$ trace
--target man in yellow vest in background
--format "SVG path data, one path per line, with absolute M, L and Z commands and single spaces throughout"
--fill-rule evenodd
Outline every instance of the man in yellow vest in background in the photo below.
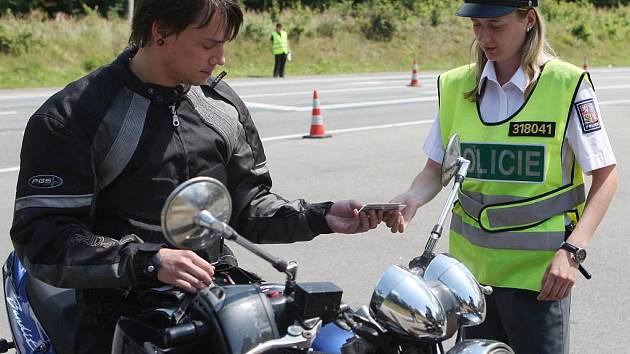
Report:
M 279 22 L 276 26 L 276 31 L 272 32 L 271 36 L 272 48 L 272 53 L 274 54 L 275 60 L 273 75 L 274 78 L 280 77 L 283 78 L 285 65 L 289 51 L 288 42 L 288 37 L 287 32 L 282 30 L 282 26 Z

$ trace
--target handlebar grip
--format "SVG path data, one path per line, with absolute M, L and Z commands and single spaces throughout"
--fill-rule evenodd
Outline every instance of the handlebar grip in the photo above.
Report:
M 165 329 L 163 334 L 164 344 L 168 347 L 173 347 L 188 342 L 201 336 L 207 335 L 209 331 L 208 325 L 201 321 L 194 321 L 182 324 L 171 327 Z

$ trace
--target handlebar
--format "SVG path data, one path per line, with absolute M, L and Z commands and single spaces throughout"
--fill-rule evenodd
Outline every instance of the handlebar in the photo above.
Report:
M 174 347 L 186 343 L 202 336 L 205 336 L 209 334 L 209 326 L 205 322 L 196 320 L 194 321 L 185 323 L 164 329 L 163 340 L 166 347 Z

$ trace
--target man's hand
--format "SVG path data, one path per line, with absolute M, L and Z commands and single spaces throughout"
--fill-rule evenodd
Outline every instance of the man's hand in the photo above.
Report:
M 163 248 L 157 253 L 161 259 L 160 267 L 157 276 L 158 280 L 167 284 L 173 285 L 191 293 L 195 293 L 212 283 L 212 277 L 214 273 L 214 268 L 205 260 L 192 251 Z
M 563 249 L 559 249 L 556 253 L 551 263 L 546 271 L 542 281 L 542 287 L 537 299 L 540 301 L 558 301 L 568 297 L 575 282 L 578 264 L 574 262 L 569 252 Z
M 359 210 L 363 205 L 353 200 L 348 200 L 346 201 L 340 201 L 333 204 L 326 215 L 325 218 L 330 228 L 337 233 L 349 234 L 360 233 L 376 228 L 378 224 L 382 221 L 383 215 L 382 211 L 376 212 L 373 210 L 359 213 Z

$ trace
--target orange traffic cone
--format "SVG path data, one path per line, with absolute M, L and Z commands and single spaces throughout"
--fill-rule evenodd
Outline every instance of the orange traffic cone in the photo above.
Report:
M 583 70 L 588 71 L 589 66 L 588 63 L 588 58 L 586 57 L 584 57 L 583 68 Z
M 323 117 L 322 117 L 319 105 L 319 95 L 317 91 L 318 90 L 314 90 L 313 95 L 312 120 L 310 128 L 310 132 L 309 135 L 302 136 L 305 138 L 327 138 L 332 136 L 330 134 L 326 134 L 325 129 L 323 122 Z
M 413 63 L 412 76 L 410 84 L 408 86 L 416 87 L 420 87 L 421 85 L 421 83 L 418 76 L 418 65 L 416 60 L 414 59 Z

